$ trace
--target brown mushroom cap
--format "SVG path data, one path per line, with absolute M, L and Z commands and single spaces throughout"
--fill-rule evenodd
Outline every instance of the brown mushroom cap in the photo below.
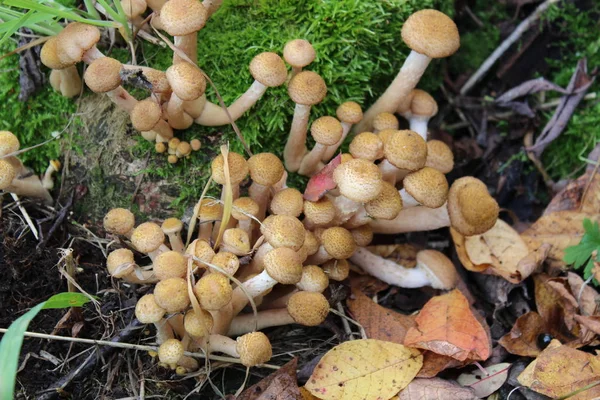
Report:
M 122 208 L 114 208 L 109 211 L 105 216 L 103 220 L 103 225 L 106 231 L 110 233 L 116 234 L 123 235 L 127 234 L 134 227 L 135 223 L 135 218 L 134 214 L 130 211 L 126 209 Z
M 272 186 L 279 182 L 283 175 L 285 170 L 282 162 L 277 156 L 271 153 L 259 153 L 254 155 L 248 160 L 248 164 L 251 178 L 253 182 L 265 186 Z
M 301 281 L 302 275 L 302 263 L 294 250 L 286 247 L 281 247 L 270 250 L 264 257 L 264 263 L 265 269 L 269 276 L 281 284 L 295 284 Z
M 201 30 L 204 26 L 208 18 L 208 11 L 200 1 L 196 0 L 168 0 L 160 10 L 160 20 L 168 34 L 174 36 L 184 36 Z
M 272 214 L 279 215 L 288 215 L 294 217 L 298 217 L 302 214 L 303 210 L 304 201 L 302 193 L 296 189 L 292 188 L 286 188 L 277 192 L 273 197 L 269 206 Z
M 329 277 L 329 279 L 337 281 L 342 281 L 346 279 L 349 275 L 350 267 L 348 261 L 344 259 L 336 260 L 338 259 L 333 259 L 324 263 L 322 267 L 324 271 Z
M 256 216 L 259 211 L 259 205 L 252 198 L 248 197 L 240 197 L 233 201 L 233 206 L 231 214 L 235 219 L 239 221 L 252 219 L 250 216 Z
M 350 231 L 342 227 L 333 227 L 327 229 L 322 233 L 321 240 L 322 245 L 329 255 L 336 259 L 345 259 L 350 258 L 356 249 L 356 244 Z
M 186 254 L 190 254 L 206 263 L 211 263 L 215 254 L 215 253 L 211 246 L 205 240 L 196 239 L 189 244 L 186 250 Z
M 183 228 L 183 223 L 180 219 L 172 217 L 165 220 L 164 220 L 161 226 L 161 228 L 165 234 L 172 234 L 181 232 Z
M 339 120 L 343 122 L 351 124 L 355 124 L 361 121 L 363 117 L 363 113 L 361 108 L 359 104 L 353 101 L 349 101 L 341 104 L 336 110 L 336 115 Z
M 166 75 L 169 83 L 173 91 L 180 99 L 189 101 L 197 99 L 205 92 L 206 86 L 206 79 L 200 70 L 196 67 L 186 62 L 180 62 L 166 69 Z
M 469 236 L 481 234 L 492 228 L 497 220 L 499 212 L 499 208 L 498 204 L 488 192 L 486 185 L 479 180 L 473 177 L 464 177 L 455 181 L 450 188 L 448 195 L 448 212 L 452 227 L 465 236 Z
M 177 147 L 176 152 L 176 156 L 181 157 L 185 157 L 191 154 L 192 150 L 192 148 L 189 142 L 185 141 L 181 141 Z
M 437 140 L 429 140 L 427 143 L 427 158 L 425 166 L 434 168 L 441 172 L 445 174 L 449 173 L 454 167 L 454 157 L 452 151 L 444 142 Z
M 103 57 L 95 60 L 89 65 L 84 74 L 84 80 L 87 86 L 95 93 L 105 93 L 115 89 L 121 85 L 121 78 L 120 73 L 122 66 L 121 62 L 113 58 L 107 57 Z
M 324 116 L 317 119 L 312 123 L 310 131 L 312 136 L 317 143 L 327 146 L 330 146 L 335 144 L 342 138 L 343 128 L 341 124 L 336 118 L 328 116 Z
M 422 269 L 430 280 L 430 286 L 436 289 L 448 290 L 456 287 L 459 277 L 455 267 L 451 260 L 442 253 L 435 250 L 423 250 L 418 252 L 416 257 L 417 267 Z
M 354 158 L 362 158 L 370 161 L 374 161 L 383 157 L 383 142 L 379 136 L 371 132 L 362 132 L 355 136 L 350 144 L 349 149 L 350 152 Z
M 115 278 L 121 278 L 125 276 L 134 271 L 134 267 L 135 263 L 133 253 L 128 249 L 123 248 L 112 251 L 108 256 L 106 262 L 108 273 Z
M 315 254 L 318 250 L 320 246 L 320 242 L 319 241 L 314 233 L 306 229 L 305 234 L 305 239 L 302 248 L 307 256 Z
M 248 234 L 243 230 L 239 228 L 229 228 L 224 231 L 223 236 L 223 245 L 227 247 L 232 253 L 239 256 L 246 255 L 250 253 L 250 240 Z
M 378 167 L 370 161 L 363 159 L 353 159 L 339 165 L 334 171 L 333 178 L 343 196 L 351 200 L 362 203 L 372 200 L 380 193 L 382 186 L 382 175 Z
M 139 251 L 143 253 L 149 253 L 158 249 L 164 242 L 165 236 L 161 228 L 156 224 L 151 222 L 147 222 L 141 224 L 137 227 L 134 230 L 131 237 L 131 241 L 134 247 Z
M 432 58 L 441 58 L 449 56 L 456 52 L 460 45 L 460 38 L 458 30 L 454 22 L 446 15 L 436 10 L 429 9 L 425 9 L 413 13 L 404 23 L 401 34 L 404 41 L 412 50 Z
M 314 105 L 320 103 L 326 95 L 327 91 L 327 87 L 322 77 L 316 73 L 311 71 L 302 71 L 294 76 L 290 81 L 288 85 L 288 93 L 290 97 L 295 103 L 305 105 Z
M 220 220 L 222 215 L 223 209 L 222 204 L 218 201 L 214 199 L 208 198 L 203 198 L 199 204 L 200 209 L 198 213 L 198 218 L 201 223 L 206 222 Z
M 228 162 L 229 172 L 231 184 L 238 184 L 247 177 L 249 170 L 249 165 L 245 158 L 240 154 L 233 152 L 229 152 L 227 160 Z M 215 181 L 217 183 L 221 185 L 225 185 L 224 158 L 222 154 L 220 154 L 214 158 L 211 164 L 212 177 Z
M 52 36 L 46 41 L 42 47 L 40 54 L 40 59 L 44 65 L 49 68 L 58 70 L 66 68 L 73 65 L 73 62 L 67 62 L 63 61 L 59 58 L 57 53 L 58 47 L 58 41 L 57 36 Z
M 12 153 L 18 151 L 20 147 L 20 144 L 18 139 L 12 132 L 8 131 L 0 131 L 0 157 L 2 157 Z
M 235 275 L 240 266 L 239 258 L 233 253 L 224 251 L 219 251 L 213 258 L 211 264 L 221 268 L 230 275 Z
M 385 220 L 390 220 L 396 218 L 400 212 L 403 206 L 402 199 L 396 187 L 388 182 L 383 182 L 381 191 L 376 198 L 364 204 L 365 210 L 368 215 L 376 219 Z
M 370 224 L 365 224 L 353 229 L 350 231 L 357 246 L 362 247 L 368 246 L 372 242 L 374 234 L 372 228 Z
M 372 123 L 373 129 L 379 131 L 387 129 L 391 129 L 398 130 L 399 126 L 399 122 L 395 115 L 391 113 L 386 112 L 382 112 L 375 116 Z
M 244 335 L 237 338 L 236 343 L 236 350 L 240 356 L 240 360 L 243 365 L 249 367 L 265 363 L 271 359 L 272 355 L 272 348 L 269 340 L 265 334 L 261 332 L 253 332 Z
M 185 349 L 181 341 L 174 339 L 168 339 L 160 345 L 158 351 L 158 355 L 160 362 L 164 363 L 168 365 L 174 370 L 177 364 L 177 363 L 181 357 L 183 357 Z
M 140 16 L 147 8 L 147 4 L 145 0 L 121 0 L 121 6 L 126 16 L 130 19 Z
M 432 117 L 436 115 L 438 111 L 438 107 L 437 103 L 433 97 L 428 93 L 422 90 L 418 89 L 413 89 L 413 94 L 411 106 L 411 111 L 413 115 L 420 116 Z
M 263 52 L 253 58 L 249 66 L 250 72 L 255 80 L 268 87 L 276 87 L 282 85 L 287 80 L 287 70 L 283 59 L 275 53 L 271 52 Z
M 385 130 L 380 130 L 377 134 L 378 136 L 381 140 L 385 147 L 385 143 L 399 130 L 393 129 L 383 129 Z
M 233 290 L 228 278 L 224 275 L 216 272 L 212 272 L 202 277 L 194 286 L 194 291 L 202 308 L 211 311 L 216 311 L 222 308 L 231 300 Z
M 161 280 L 177 277 L 185 277 L 187 270 L 187 260 L 181 253 L 174 251 L 165 251 L 157 256 L 153 262 L 153 270 L 157 278 Z
M 300 249 L 304 243 L 305 233 L 305 229 L 302 223 L 297 218 L 286 215 L 271 215 L 264 220 L 260 230 L 269 244 L 275 248 L 282 247 L 288 247 L 296 251 Z
M 295 39 L 286 43 L 283 50 L 283 57 L 287 63 L 294 67 L 302 68 L 313 62 L 316 56 L 316 52 L 310 42 L 304 39 Z
M 387 160 L 392 164 L 398 168 L 413 171 L 420 169 L 424 166 L 427 158 L 427 145 L 424 139 L 418 133 L 408 130 L 398 130 L 388 140 L 384 140 L 384 153 Z
M 190 310 L 185 314 L 184 321 L 184 328 L 187 333 L 191 336 L 195 338 L 199 338 L 204 337 L 210 335 L 214 323 L 212 315 L 208 311 L 200 309 L 200 315 L 196 314 L 195 310 Z
M 315 202 L 307 201 L 304 202 L 303 207 L 304 215 L 307 221 L 315 225 L 325 225 L 331 222 L 335 217 L 336 213 L 336 209 L 334 203 L 326 196 Z
M 145 99 L 137 102 L 130 113 L 130 116 L 133 127 L 139 131 L 144 132 L 152 130 L 162 117 L 162 111 L 160 106 L 156 102 L 151 99 Z
M 403 181 L 404 189 L 418 202 L 423 205 L 430 208 L 436 208 L 440 207 L 446 202 L 448 194 L 448 183 L 444 174 L 433 168 L 427 167 L 411 173 L 406 176 Z
M 159 281 L 156 285 L 154 292 L 155 299 L 158 305 L 170 313 L 184 310 L 189 306 L 190 302 L 187 289 L 187 283 L 185 279 L 175 277 Z
M 72 22 L 65 27 L 57 36 L 56 53 L 62 63 L 72 65 L 81 61 L 85 52 L 89 50 L 96 45 L 100 38 L 100 32 L 98 28 L 94 26 L 77 22 Z
M 321 267 L 314 265 L 308 265 L 303 267 L 301 280 L 296 285 L 300 290 L 308 292 L 315 292 L 322 293 L 329 285 L 329 279 Z
M 296 323 L 307 326 L 317 326 L 324 322 L 329 312 L 329 303 L 325 297 L 321 293 L 302 291 L 293 294 L 288 301 L 287 308 L 288 312 L 292 317 Z
M 138 320 L 143 324 L 154 323 L 159 322 L 164 316 L 167 311 L 160 307 L 156 302 L 153 294 L 146 294 L 140 298 L 136 304 L 135 311 L 135 315 Z

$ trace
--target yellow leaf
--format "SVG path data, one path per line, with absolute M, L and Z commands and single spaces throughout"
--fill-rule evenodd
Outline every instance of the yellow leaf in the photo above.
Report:
M 419 350 L 403 346 L 399 344 L 372 339 L 366 339 L 345 342 L 333 348 L 323 356 L 304 388 L 320 399 L 329 400 L 365 400 L 390 399 L 411 382 L 422 367 L 423 357 Z

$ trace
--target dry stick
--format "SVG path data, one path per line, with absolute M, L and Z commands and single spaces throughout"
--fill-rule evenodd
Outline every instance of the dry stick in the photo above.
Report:
M 550 6 L 561 0 L 546 0 L 536 8 L 534 12 L 521 22 L 517 27 L 484 62 L 474 74 L 469 79 L 463 86 L 460 91 L 460 95 L 465 95 L 489 70 L 500 57 L 531 27 Z
M 34 225 L 33 222 L 30 217 L 26 210 L 22 205 L 19 198 L 16 194 L 12 193 L 10 193 L 11 196 L 15 202 L 15 203 L 21 212 L 25 220 L 36 240 L 39 240 L 39 238 L 37 230 Z

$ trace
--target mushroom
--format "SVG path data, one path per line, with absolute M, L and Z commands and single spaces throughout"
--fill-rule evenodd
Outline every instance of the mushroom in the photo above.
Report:
M 292 77 L 302 71 L 302 68 L 313 62 L 316 56 L 316 53 L 311 43 L 304 39 L 295 39 L 286 43 L 283 50 L 283 57 L 288 64 L 292 66 Z
M 427 157 L 427 146 L 425 141 L 419 135 L 412 131 L 408 130 L 399 130 L 390 135 L 387 139 L 383 140 L 384 144 L 384 151 L 385 159 L 378 165 L 382 173 L 382 179 L 392 184 L 396 183 L 397 173 L 403 170 L 408 171 L 415 171 L 421 169 L 425 165 Z
M 157 304 L 168 312 L 171 313 L 179 312 L 187 309 L 190 303 L 187 286 L 187 282 L 184 278 L 174 277 L 159 281 L 155 286 L 154 293 L 155 300 Z
M 163 280 L 171 278 L 182 278 L 186 276 L 187 270 L 187 259 L 179 251 L 166 251 L 158 255 L 153 262 L 153 269 L 154 273 L 159 280 Z
M 336 215 L 336 208 L 334 204 L 327 195 L 315 202 L 305 200 L 303 206 L 304 218 L 304 223 L 307 228 L 310 229 L 317 226 L 324 226 L 332 222 Z
M 341 104 L 336 111 L 336 116 L 343 126 L 342 136 L 338 142 L 332 146 L 328 146 L 322 157 L 322 162 L 328 162 L 335 154 L 338 149 L 342 144 L 347 136 L 353 124 L 360 122 L 363 116 L 362 110 L 359 104 L 355 102 L 349 101 Z
M 42 184 L 39 177 L 35 176 L 25 179 L 18 179 L 17 174 L 18 172 L 9 160 L 0 159 L 0 190 L 24 196 L 42 199 L 47 204 L 52 204 L 53 200 L 52 197 L 46 188 Z
M 271 189 L 281 178 L 285 170 L 281 160 L 275 155 L 271 153 L 258 153 L 249 158 L 248 163 L 252 183 L 248 191 L 249 195 L 259 206 L 259 210 L 257 217 L 260 221 L 264 218 L 270 197 Z
M 348 277 L 350 269 L 348 261 L 345 259 L 339 260 L 333 259 L 323 263 L 322 267 L 324 271 L 328 276 L 330 280 L 341 281 L 345 280 Z
M 203 73 L 197 67 L 185 62 L 180 62 L 173 65 L 167 69 L 166 74 L 169 83 L 173 91 L 167 106 L 168 124 L 175 129 L 187 129 L 193 124 L 193 120 L 191 116 L 185 112 L 183 106 L 185 101 L 192 101 L 197 99 L 204 94 L 206 87 L 206 80 Z
M 192 139 L 190 142 L 190 144 L 192 151 L 198 151 L 200 150 L 202 145 L 200 140 L 198 139 Z
M 264 220 L 261 227 L 261 231 L 269 245 L 275 248 L 284 247 L 288 247 L 294 251 L 298 251 L 304 243 L 306 235 L 304 226 L 297 218 L 286 215 L 271 215 Z
M 377 114 L 373 120 L 373 133 L 377 133 L 380 131 L 388 129 L 399 130 L 399 122 L 395 115 L 391 113 L 387 112 L 383 112 L 378 114 Z
M 173 338 L 164 341 L 159 347 L 158 351 L 158 355 L 160 362 L 166 365 L 174 371 L 180 358 L 184 356 L 184 346 L 181 341 Z
M 230 302 L 232 298 L 232 294 L 233 290 L 228 278 L 223 274 L 216 272 L 212 272 L 205 275 L 195 283 L 194 292 L 202 308 L 209 311 L 218 311 Z
M 259 206 L 254 200 L 249 197 L 240 197 L 233 201 L 231 214 L 238 222 L 238 227 L 247 233 L 250 242 L 252 242 L 252 230 L 253 218 L 256 218 L 259 212 Z
M 250 170 L 250 165 L 241 154 L 229 151 L 227 160 L 228 164 L 230 183 L 232 188 L 233 200 L 237 199 L 239 196 L 239 185 L 247 176 Z M 224 158 L 222 154 L 220 154 L 212 160 L 211 167 L 212 177 L 217 184 L 224 185 L 226 184 L 224 163 Z M 222 192 L 221 200 L 224 200 L 224 192 Z
M 90 65 L 94 60 L 105 57 L 97 48 L 96 45 L 100 38 L 100 32 L 98 28 L 94 26 L 77 22 L 71 22 L 57 36 L 56 53 L 62 63 L 73 65 L 82 61 Z
M 197 32 L 201 30 L 205 25 L 208 18 L 208 11 L 200 1 L 196 0 L 170 0 L 162 6 L 160 13 L 160 20 L 165 31 L 170 35 L 174 36 L 174 44 L 176 48 L 180 50 L 193 62 L 197 63 Z M 186 61 L 175 52 L 173 56 L 173 65 Z
M 372 242 L 374 234 L 372 229 L 370 225 L 367 223 L 352 229 L 350 231 L 355 242 L 358 247 L 363 247 L 367 246 Z
M 122 65 L 118 60 L 108 57 L 104 57 L 93 60 L 86 70 L 84 76 L 85 83 L 94 93 L 105 93 L 111 100 L 115 104 L 126 111 L 131 113 L 138 101 L 130 95 L 121 85 L 121 78 L 120 73 Z
M 275 193 L 269 205 L 272 214 L 279 215 L 287 215 L 298 218 L 302 214 L 303 210 L 304 201 L 302 193 L 296 189 L 292 188 L 285 188 Z
M 59 171 L 61 167 L 60 161 L 56 160 L 50 160 L 47 168 L 42 178 L 42 186 L 48 190 L 53 190 L 54 186 L 53 174 Z
M 296 284 L 294 289 L 285 294 L 280 296 L 261 305 L 262 309 L 274 309 L 287 307 L 286 306 L 291 297 L 298 293 L 303 292 L 307 293 L 311 292 L 318 293 L 322 293 L 329 287 L 329 280 L 328 276 L 321 267 L 314 265 L 308 265 L 303 267 L 301 280 Z M 289 287 L 285 287 L 287 290 Z
M 355 128 L 355 132 L 369 131 L 372 125 L 372 121 L 380 112 L 395 112 L 403 98 L 409 95 L 416 86 L 432 58 L 442 58 L 452 55 L 460 47 L 460 37 L 455 23 L 446 15 L 438 11 L 430 9 L 425 9 L 413 13 L 404 23 L 401 34 L 403 41 L 410 47 L 411 51 L 397 75 L 387 89 L 365 113 L 363 120 Z
M 449 173 L 453 169 L 454 165 L 454 159 L 452 151 L 444 142 L 437 140 L 429 140 L 427 143 L 427 158 L 425 166 L 437 169 L 439 171 L 445 174 Z
M 167 140 L 173 138 L 173 131 L 171 127 L 162 117 L 162 110 L 159 104 L 151 98 L 147 98 L 136 103 L 130 113 L 131 122 L 134 128 L 141 132 L 142 136 L 149 141 L 154 141 L 158 135 Z
M 427 140 L 427 126 L 429 119 L 436 115 L 438 111 L 438 107 L 436 102 L 431 95 L 424 91 L 419 89 L 413 89 L 408 98 L 411 102 L 402 102 L 395 111 L 409 121 L 410 129 L 411 130 L 417 133 L 425 140 Z
M 209 244 L 209 243 L 204 240 L 198 239 L 194 239 L 188 246 L 185 253 L 194 257 L 195 257 L 194 262 L 197 265 L 201 266 L 207 263 L 212 263 L 212 261 L 215 256 L 215 252 Z
M 316 253 L 307 258 L 306 262 L 309 264 L 320 265 L 331 259 L 349 259 L 356 249 L 356 244 L 350 231 L 342 227 L 331 227 L 323 231 L 320 239 L 321 245 Z
M 402 199 L 403 207 L 410 207 L 420 205 L 431 208 L 436 208 L 440 207 L 446 202 L 448 194 L 448 183 L 444 174 L 434 168 L 424 167 L 417 171 L 410 173 L 404 178 L 403 183 L 404 188 L 399 192 Z M 393 219 L 394 217 L 388 219 Z
M 222 217 L 223 207 L 218 201 L 208 198 L 203 198 L 197 206 L 199 209 L 197 215 L 198 215 L 199 227 L 198 238 L 207 242 L 210 240 L 213 230 L 213 223 L 220 220 Z
M 162 222 L 161 228 L 168 237 L 171 245 L 171 249 L 177 252 L 183 253 L 185 247 L 180 234 L 183 228 L 183 222 L 176 218 L 169 218 Z
M 81 92 L 82 82 L 74 63 L 65 62 L 61 61 L 57 53 L 58 38 L 54 36 L 49 38 L 43 46 L 40 53 L 40 58 L 43 64 L 49 68 L 51 68 L 50 83 L 54 90 L 58 91 L 64 96 L 70 98 L 77 95 Z
M 362 158 L 372 162 L 383 157 L 383 143 L 380 137 L 372 132 L 362 132 L 355 136 L 349 146 L 349 151 L 353 158 Z
M 302 175 L 311 176 L 314 172 L 318 171 L 319 164 L 327 147 L 334 145 L 342 138 L 343 128 L 341 124 L 335 117 L 325 116 L 315 120 L 311 126 L 311 134 L 316 143 L 308 154 L 304 155 L 297 173 Z
M 229 252 L 223 251 L 219 251 L 213 258 L 211 264 L 221 268 L 223 270 L 230 275 L 235 275 L 238 270 L 240 266 L 240 262 L 238 257 L 234 254 Z M 213 272 L 219 272 L 211 268 L 208 268 Z
M 395 187 L 395 186 L 387 182 L 383 182 L 381 191 L 376 198 L 367 202 L 348 220 L 344 226 L 349 229 L 357 228 L 374 220 L 393 220 L 399 213 L 404 205 L 400 193 Z
M 137 301 L 135 308 L 135 316 L 142 324 L 154 324 L 157 332 L 156 335 L 156 342 L 160 344 L 164 343 L 166 340 L 174 338 L 173 331 L 164 316 L 167 311 L 160 307 L 156 302 L 153 294 L 146 294 Z
M 176 157 L 181 158 L 187 157 L 191 154 L 192 150 L 190 143 L 185 141 L 180 141 L 180 142 L 177 147 L 175 153 Z
M 239 357 L 241 363 L 245 366 L 250 367 L 265 363 L 270 360 L 272 353 L 272 348 L 269 340 L 265 334 L 261 332 L 251 332 L 239 337 L 235 340 L 222 335 L 214 334 L 207 337 L 202 341 L 203 347 L 207 353 L 213 353 L 218 352 L 226 354 L 233 357 Z
M 243 230 L 239 228 L 230 228 L 224 230 L 223 236 L 222 243 L 219 250 L 232 253 L 237 256 L 241 256 L 248 255 L 251 251 L 250 240 L 248 234 Z
M 131 283 L 144 284 L 157 282 L 157 278 L 152 270 L 148 270 L 140 269 L 135 262 L 133 253 L 128 249 L 123 248 L 112 251 L 108 256 L 106 262 L 107 266 L 107 270 L 111 276 L 125 281 Z
M 150 222 L 144 222 L 134 229 L 130 237 L 132 245 L 139 251 L 147 254 L 153 260 L 163 251 L 165 250 L 164 242 L 165 236 L 161 228 L 157 224 Z
M 118 235 L 122 235 L 128 238 L 130 238 L 133 232 L 133 229 L 135 225 L 135 218 L 134 214 L 130 211 L 126 209 L 122 208 L 114 208 L 109 211 L 105 216 L 103 220 L 103 225 L 105 230 L 110 233 Z

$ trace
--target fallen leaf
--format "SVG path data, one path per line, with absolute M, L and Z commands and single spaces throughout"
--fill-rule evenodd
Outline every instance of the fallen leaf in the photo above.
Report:
M 465 245 L 465 237 L 458 233 L 454 228 L 450 227 L 450 231 L 455 247 L 456 252 L 459 259 L 462 265 L 468 270 L 474 272 L 483 272 L 490 266 L 485 264 L 479 265 L 475 265 L 470 259 L 467 253 Z
M 471 373 L 462 373 L 457 379 L 458 383 L 464 387 L 468 387 L 474 390 L 475 395 L 481 399 L 490 395 L 500 388 L 508 378 L 508 374 L 511 364 L 509 363 L 501 363 L 485 367 L 488 375 L 485 375 L 482 371 L 478 370 Z
M 534 380 L 534 373 L 536 365 L 537 365 L 538 359 L 534 359 L 523 371 L 517 378 L 518 382 L 524 386 L 529 388 Z M 561 347 L 562 345 L 559 340 L 553 339 L 550 343 L 545 350 Z
M 422 378 L 433 378 L 442 371 L 451 368 L 455 368 L 460 367 L 471 362 L 468 360 L 462 362 L 448 356 L 438 354 L 431 351 L 423 351 L 423 366 L 417 375 L 417 377 Z
M 510 332 L 503 336 L 498 343 L 504 347 L 509 353 L 527 357 L 535 357 L 540 354 L 541 350 L 537 344 L 537 339 L 538 335 L 545 333 L 546 329 L 544 321 L 538 313 L 534 312 L 528 312 L 518 318 Z
M 398 344 L 372 339 L 365 339 L 345 342 L 335 347 L 325 354 L 305 386 L 310 393 L 323 400 L 367 400 L 390 399 L 412 381 L 422 365 L 423 358 L 421 351 Z
M 320 400 L 309 392 L 305 387 L 301 387 L 300 390 L 301 395 L 303 400 Z
M 449 399 L 458 400 L 475 400 L 479 398 L 474 395 L 474 391 L 469 388 L 462 387 L 451 381 L 444 380 L 439 378 L 435 378 L 427 379 L 417 378 L 410 383 L 406 388 L 399 393 L 398 400 L 445 400 Z
M 600 294 L 588 284 L 584 285 L 583 279 L 577 274 L 572 272 L 567 272 L 567 280 L 572 292 L 578 300 L 579 307 L 582 315 L 591 315 L 595 314 L 600 306 Z
M 591 331 L 598 335 L 600 335 L 600 316 L 587 316 L 575 315 L 574 317 L 577 322 L 584 326 Z
M 409 329 L 405 338 L 405 345 L 425 349 L 463 361 L 467 359 L 476 360 L 486 360 L 490 354 L 490 343 L 486 331 L 473 314 L 467 300 L 461 292 L 456 289 L 444 295 L 433 297 L 423 308 L 415 320 L 417 326 Z
M 303 398 L 298 387 L 296 373 L 297 363 L 297 359 L 294 358 L 278 370 L 266 377 L 256 384 L 248 388 L 236 398 L 238 400 L 302 400 Z
M 567 93 L 567 91 L 561 87 L 543 78 L 538 78 L 536 79 L 528 80 L 513 88 L 507 91 L 497 98 L 496 97 L 495 103 L 500 104 L 512 101 L 518 98 L 543 91 L 556 91 L 563 94 Z
M 362 275 L 351 271 L 349 278 L 349 284 L 352 289 L 355 289 L 363 293 L 368 296 L 374 296 L 378 293 L 389 288 L 388 284 L 376 278 L 371 275 L 363 274 Z
M 341 153 L 334 158 L 318 172 L 311 177 L 308 182 L 303 196 L 305 200 L 315 202 L 322 198 L 328 191 L 333 189 L 337 186 L 333 178 L 333 172 L 337 166 L 341 163 Z
M 568 315 L 572 318 L 574 312 L 574 307 L 562 297 L 560 293 L 556 291 L 556 284 L 550 286 L 548 281 L 553 282 L 567 281 L 565 279 L 559 278 L 550 279 L 547 275 L 540 274 L 534 276 L 535 290 L 535 299 L 537 311 L 544 321 L 549 333 L 563 343 L 571 342 L 577 338 L 577 334 L 568 328 L 565 319 Z

